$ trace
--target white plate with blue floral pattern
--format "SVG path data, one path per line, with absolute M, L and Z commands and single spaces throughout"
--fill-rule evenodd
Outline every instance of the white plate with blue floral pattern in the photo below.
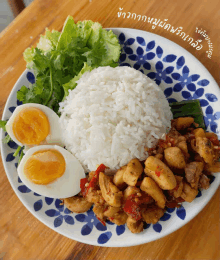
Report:
M 137 234 L 133 234 L 127 229 L 125 225 L 118 226 L 109 222 L 104 226 L 98 221 L 91 210 L 83 214 L 76 214 L 72 213 L 64 206 L 60 204 L 61 200 L 44 197 L 33 192 L 22 183 L 17 174 L 17 159 L 12 156 L 17 146 L 13 141 L 6 144 L 1 144 L 2 158 L 6 173 L 12 187 L 19 198 L 25 206 L 33 215 L 50 228 L 63 235 L 72 239 L 85 243 L 93 245 L 113 247 L 121 247 L 138 245 L 158 239 L 171 233 L 183 226 L 198 214 L 210 200 L 220 184 L 220 175 L 215 175 L 208 190 L 200 191 L 196 199 L 191 203 L 184 202 L 180 208 L 168 209 L 167 211 L 157 224 L 151 225 L 145 225 L 144 232 Z M 219 104 L 220 94 L 219 87 L 205 67 L 193 56 L 180 46 L 160 36 L 147 32 L 139 30 L 118 28 L 112 28 L 113 32 L 117 35 L 122 46 L 122 52 L 120 60 L 120 66 L 130 66 L 141 71 L 148 76 L 156 81 L 163 91 L 169 102 L 193 99 L 199 99 L 204 115 L 204 120 L 208 131 L 212 131 L 219 135 L 219 129 L 220 109 Z M 33 74 L 26 69 L 15 85 L 7 101 L 3 114 L 3 120 L 9 119 L 15 108 L 21 104 L 16 98 L 16 93 L 23 84 L 27 86 L 34 83 L 35 79 Z M 1 132 L 1 139 L 5 136 L 5 132 Z

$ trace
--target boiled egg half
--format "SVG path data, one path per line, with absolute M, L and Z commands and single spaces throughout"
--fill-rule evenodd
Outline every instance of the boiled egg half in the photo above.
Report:
M 40 145 L 42 146 L 31 147 L 26 153 L 22 159 L 17 169 L 19 177 L 24 184 L 33 191 L 41 195 L 46 196 L 52 198 L 66 198 L 74 196 L 80 192 L 80 179 L 85 177 L 85 173 L 83 168 L 77 159 L 69 152 L 63 148 L 59 146 L 55 145 Z
M 21 146 L 26 146 L 27 149 L 35 145 L 48 144 L 55 144 L 62 145 L 61 132 L 62 131 L 60 126 L 59 119 L 58 115 L 50 108 L 39 104 L 29 103 L 27 104 L 21 105 L 16 108 L 8 121 L 6 125 L 6 130 L 10 136 L 12 140 Z

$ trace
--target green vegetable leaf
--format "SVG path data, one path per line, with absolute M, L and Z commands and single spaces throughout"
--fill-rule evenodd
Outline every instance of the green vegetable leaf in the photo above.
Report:
M 1 120 L 0 121 L 0 128 L 4 129 L 2 130 L 6 132 L 6 127 L 7 121 Z M 8 135 L 6 136 L 2 139 L 2 142 L 6 144 L 7 143 L 11 140 L 10 136 Z
M 58 42 L 58 40 L 60 36 L 60 32 L 55 30 L 54 31 L 53 29 L 51 33 L 47 28 L 46 30 L 46 36 L 50 41 L 52 45 L 52 46 L 56 47 L 56 46 Z
M 23 148 L 22 148 L 19 158 L 18 165 L 20 163 L 24 155 Z
M 46 28 L 45 35 L 41 36 L 36 48 L 27 48 L 24 53 L 24 58 L 27 63 L 27 67 L 34 71 L 36 82 L 29 87 L 24 85 L 17 93 L 17 98 L 24 103 L 36 103 L 45 104 L 57 112 L 59 107 L 59 104 L 68 93 L 68 89 L 74 89 L 76 85 L 76 81 L 80 78 L 85 71 L 91 70 L 99 66 L 110 66 L 115 67 L 119 58 L 120 52 L 120 46 L 116 35 L 115 35 L 110 31 L 105 31 L 99 23 L 90 21 L 83 21 L 76 24 L 71 16 L 68 16 L 65 22 L 61 33 L 55 30 L 51 31 Z
M 10 136 L 8 135 L 6 136 L 2 139 L 2 141 L 5 145 L 6 144 L 10 141 L 12 140 Z
M 36 69 L 40 71 L 41 70 L 43 70 L 49 67 L 50 63 L 50 60 L 46 57 L 41 49 L 35 48 L 33 58 L 33 62 L 35 66 Z
M 45 74 L 41 75 L 40 73 L 38 76 L 37 74 L 35 86 L 33 89 L 35 94 L 40 96 L 41 94 L 42 96 L 46 93 L 42 93 L 45 91 L 45 86 L 47 86 L 48 85 L 49 75 Z
M 22 147 L 20 146 L 18 146 L 14 154 L 12 155 L 15 157 L 17 157 Z
M 47 105 L 49 101 L 50 100 L 54 90 L 53 77 L 52 72 L 52 68 L 50 68 L 50 91 L 48 96 L 44 104 L 45 105 Z
M 101 24 L 100 24 L 97 22 L 95 22 L 91 27 L 92 30 L 89 38 L 87 44 L 90 49 L 92 49 L 99 40 L 100 40 L 102 28 Z
M 39 42 L 37 45 L 37 47 L 45 52 L 47 52 L 51 50 L 52 48 L 56 48 L 57 43 L 60 36 L 60 32 L 53 30 L 51 33 L 47 27 L 46 30 L 45 35 L 41 35 Z
M 26 95 L 28 91 L 28 88 L 23 85 L 19 91 L 17 93 L 17 99 L 22 102 L 25 103 L 27 102 L 25 102 L 26 100 Z
M 30 47 L 26 49 L 23 54 L 24 58 L 27 63 L 31 62 L 33 60 L 34 54 L 35 49 L 32 47 L 31 49 Z
M 105 45 L 106 51 L 107 49 L 106 55 L 103 59 L 100 65 L 101 66 L 106 66 L 111 62 L 116 62 L 119 60 L 120 54 L 120 45 L 116 36 L 110 29 L 110 31 L 102 30 L 101 33 L 101 38 L 103 41 Z
M 0 121 L 0 128 L 2 128 L 4 132 L 5 130 L 6 132 L 6 127 L 5 127 L 7 123 L 7 121 L 1 120 Z
M 106 54 L 106 48 L 104 42 L 101 40 L 95 44 L 94 48 L 87 52 L 82 55 L 87 58 L 87 62 L 89 66 L 97 67 L 100 66 L 107 55 Z
M 67 49 L 68 45 L 69 45 L 73 38 L 77 38 L 77 27 L 75 23 L 74 22 L 73 17 L 69 16 L 68 16 L 64 24 L 62 31 L 58 40 L 57 46 L 57 50 L 63 50 Z
M 36 84 L 34 84 L 29 88 L 24 87 L 26 86 L 22 86 L 21 88 L 17 93 L 17 99 L 25 104 L 28 103 L 36 103 L 43 104 L 43 97 L 47 95 L 48 91 L 42 91 L 43 95 L 41 95 L 35 94 L 38 92 L 38 88 L 37 88 Z
M 176 102 L 170 103 L 171 110 L 173 114 L 173 117 L 174 119 L 180 117 L 193 117 L 195 122 L 198 123 L 201 128 L 205 129 L 204 119 L 203 118 L 203 113 L 200 104 L 199 100 L 185 100 L 187 101 Z
M 79 21 L 77 24 L 77 29 L 78 27 L 77 33 L 77 37 L 79 37 L 84 40 L 83 41 L 84 45 L 86 45 L 88 41 L 88 39 L 89 39 L 93 29 L 92 28 L 92 27 L 94 23 L 90 20 L 86 20 L 84 21 Z
M 67 95 L 68 97 L 69 91 L 70 90 L 71 90 L 75 88 L 77 84 L 76 81 L 78 81 L 85 72 L 90 71 L 93 69 L 93 68 L 86 63 L 84 63 L 84 65 L 82 69 L 81 70 L 78 75 L 77 75 L 67 83 L 63 85 L 64 93 L 64 99 Z
M 65 60 L 65 56 L 61 54 L 59 54 L 56 58 L 54 62 L 54 66 L 56 70 L 61 70 L 63 66 Z

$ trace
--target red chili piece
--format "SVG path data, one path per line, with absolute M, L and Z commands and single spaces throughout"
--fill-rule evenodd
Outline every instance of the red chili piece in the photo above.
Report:
M 89 189 L 95 187 L 97 183 L 98 179 L 98 177 L 96 173 L 95 173 L 91 180 L 90 180 L 89 184 L 87 188 L 86 195 L 88 194 Z
M 173 146 L 175 145 L 175 139 L 170 137 L 167 135 L 166 136 L 165 140 L 161 139 L 159 139 L 159 143 L 158 141 L 159 146 L 163 148 L 167 148 L 168 147 L 168 143 L 170 143 L 172 147 Z
M 99 165 L 99 166 L 96 171 L 97 174 L 101 173 L 99 172 L 104 172 L 107 167 L 103 164 Z
M 165 148 L 166 148 L 167 144 L 166 141 L 165 141 L 161 139 L 160 139 L 158 144 L 159 144 L 160 147 Z
M 218 139 L 214 137 L 210 137 L 209 139 L 212 143 L 214 145 L 218 146 L 219 144 L 219 140 Z
M 137 197 L 138 199 L 137 205 L 138 203 L 138 205 L 149 202 L 151 199 L 151 197 L 150 196 L 146 194 L 142 194 L 141 197 Z
M 87 178 L 82 178 L 84 179 L 80 179 L 80 186 L 83 197 L 85 197 L 87 192 L 87 189 L 85 185 L 87 184 L 85 183 L 89 183 L 88 182 Z
M 171 208 L 179 207 L 182 205 L 178 203 L 181 203 L 185 201 L 185 200 L 180 197 L 178 198 L 177 199 L 166 203 L 166 207 Z
M 97 169 L 95 173 L 90 182 L 88 182 L 87 178 L 84 178 L 80 180 L 80 186 L 83 197 L 85 197 L 88 193 L 88 192 L 91 187 L 95 187 L 96 183 L 97 184 L 99 173 L 104 171 L 106 167 L 104 164 L 101 164 Z M 85 185 L 86 185 L 87 182 L 89 184 L 87 188 Z
M 89 185 L 88 185 L 86 194 L 88 194 L 88 192 L 91 187 L 95 187 L 98 181 L 99 174 L 100 172 L 104 172 L 104 171 L 106 168 L 107 167 L 103 164 L 101 164 L 97 169 L 94 175 L 89 183 Z
M 155 174 L 159 177 L 160 177 L 161 171 L 157 171 L 156 169 Z
M 163 168 L 161 171 L 159 170 L 156 170 L 155 173 L 159 178 L 162 173 L 163 171 Z M 158 166 L 157 166 L 157 169 L 160 167 Z
M 166 206 L 169 208 L 175 208 L 179 205 L 178 202 L 174 201 L 175 202 L 170 202 L 166 203 Z
M 133 194 L 129 196 L 128 197 L 125 202 L 125 204 L 123 208 L 124 211 L 130 215 L 131 215 L 131 217 L 137 221 L 141 219 L 142 218 L 139 205 L 138 204 L 134 199 L 139 197 L 135 194 Z
M 101 220 L 101 219 L 96 216 L 97 219 L 105 226 L 106 226 L 105 222 Z
M 182 198 L 181 197 L 177 198 L 177 201 L 180 203 L 186 201 Z

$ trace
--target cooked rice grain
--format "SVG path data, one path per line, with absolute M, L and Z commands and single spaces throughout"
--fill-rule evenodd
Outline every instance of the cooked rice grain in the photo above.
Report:
M 161 137 L 171 125 L 172 114 L 168 103 L 163 93 L 156 83 L 139 71 L 128 67 L 100 67 L 90 72 L 86 72 L 79 80 L 76 88 L 70 92 L 64 101 L 60 103 L 60 110 L 61 114 L 60 121 L 63 131 L 62 135 L 65 146 L 70 151 L 76 156 L 86 170 L 95 170 L 98 164 L 104 164 L 112 169 L 116 169 L 128 163 L 131 159 L 136 158 L 143 160 L 147 158 L 148 154 L 145 148 L 151 148 L 157 139 Z

